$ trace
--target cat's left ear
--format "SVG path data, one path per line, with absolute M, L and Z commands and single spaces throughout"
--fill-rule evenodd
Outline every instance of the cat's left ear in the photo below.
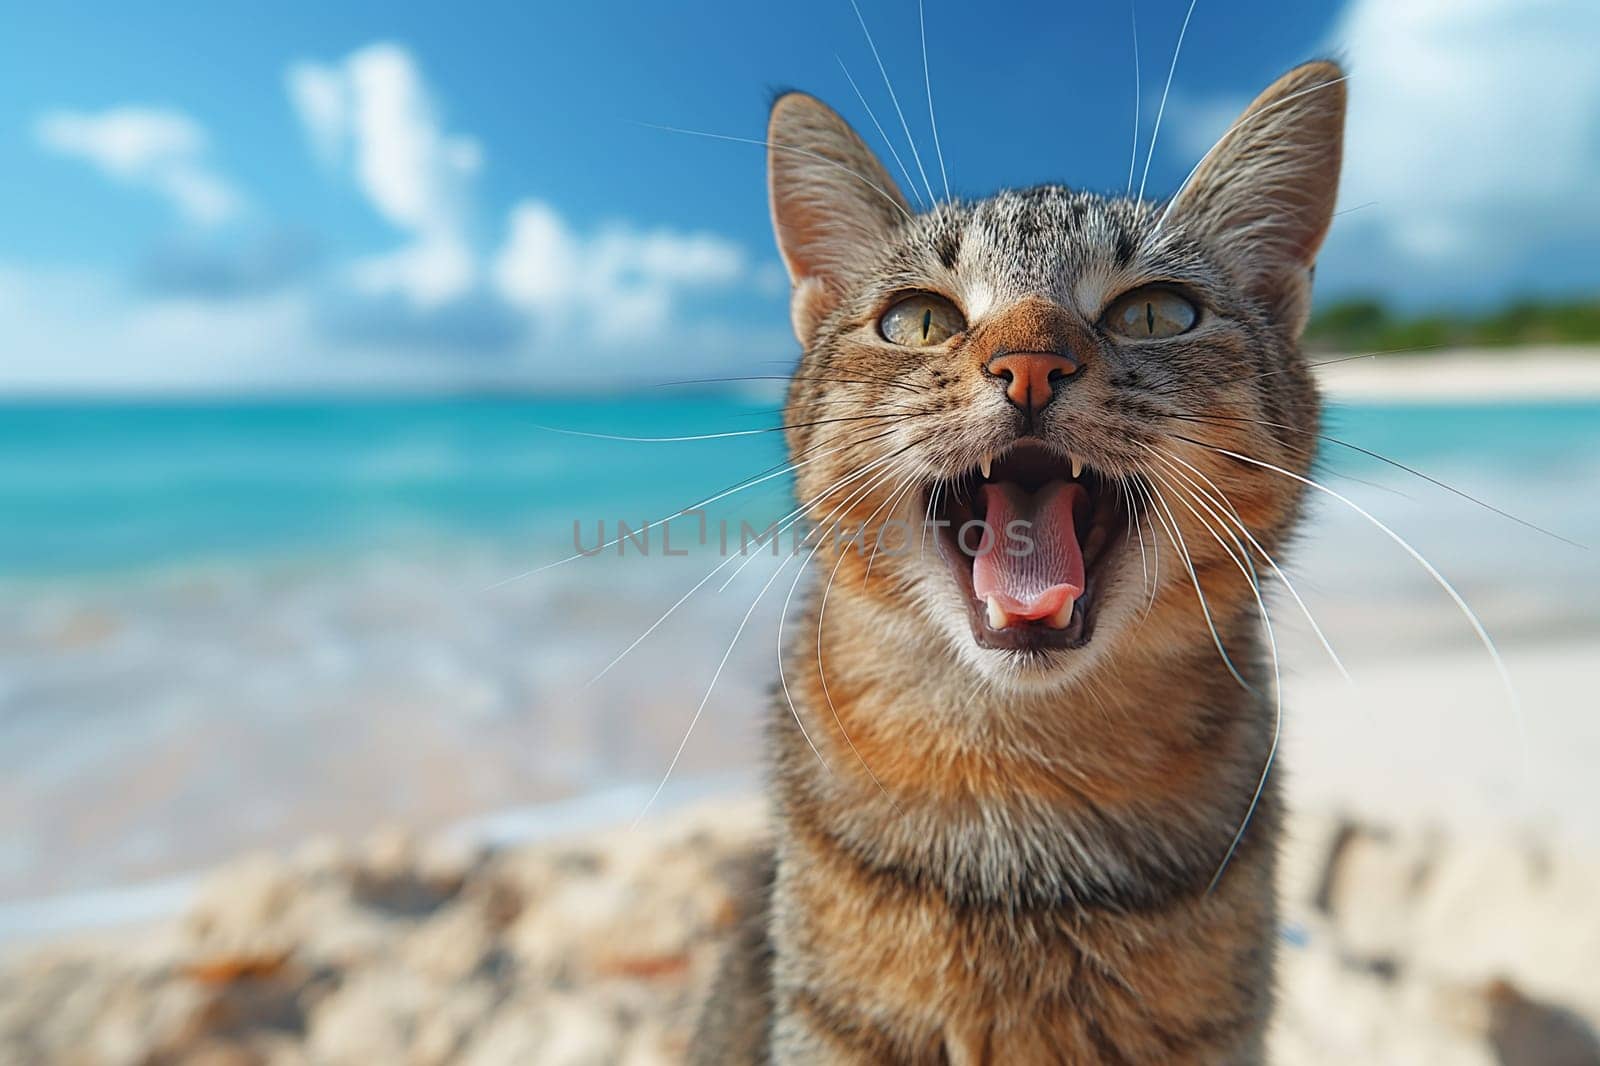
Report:
M 789 92 L 774 103 L 768 126 L 768 175 L 771 212 L 776 239 L 792 282 L 791 315 L 797 337 L 807 345 L 817 325 L 842 297 L 861 264 L 878 256 L 895 227 L 912 217 L 907 203 L 878 159 L 843 118 L 820 101 L 804 93 Z
M 1332 220 L 1341 165 L 1346 98 L 1345 75 L 1334 62 L 1318 61 L 1301 65 L 1277 80 L 1256 98 L 1207 156 L 1172 207 L 1172 215 L 1215 239 L 1240 268 L 1250 292 L 1267 302 L 1276 322 L 1298 338 L 1309 314 L 1312 266 Z

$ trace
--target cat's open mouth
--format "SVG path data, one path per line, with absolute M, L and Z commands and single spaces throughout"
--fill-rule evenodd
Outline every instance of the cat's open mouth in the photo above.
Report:
M 966 601 L 974 639 L 981 647 L 1026 651 L 1084 646 L 1092 635 L 1101 573 L 1124 520 L 1119 496 L 1103 479 L 1062 452 L 1036 441 L 1023 441 L 981 465 L 932 488 L 940 551 Z

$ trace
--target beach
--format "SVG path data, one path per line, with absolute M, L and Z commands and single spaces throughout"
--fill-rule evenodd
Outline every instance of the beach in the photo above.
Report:
M 1324 393 L 1337 399 L 1401 402 L 1468 400 L 1565 399 L 1570 400 L 1600 397 L 1600 349 L 1580 346 L 1531 346 L 1508 349 L 1443 350 L 1408 353 L 1315 354 L 1312 361 L 1326 363 L 1316 369 Z
M 738 865 L 765 837 L 765 810 L 758 799 L 693 804 L 630 827 L 487 845 L 448 835 L 424 839 L 392 830 L 348 846 L 324 837 L 285 853 L 239 857 L 201 881 L 178 920 L 11 953 L 0 966 L 0 1056 L 9 1063 L 431 1064 L 593 1066 L 669 1063 L 681 1060 L 735 907 Z M 1600 987 L 1592 963 L 1600 947 L 1600 852 L 1554 847 L 1490 831 L 1458 836 L 1301 811 L 1290 820 L 1283 859 L 1278 1012 L 1271 1034 L 1272 1061 L 1290 1066 L 1360 1063 L 1448 1066 L 1575 1066 L 1600 1061 Z
M 544 426 L 667 437 L 769 425 L 770 397 L 745 395 L 680 403 L 571 400 L 31 407 L 0 441 L 0 500 L 9 506 L 0 594 L 0 1060 L 22 1062 L 160 1061 L 201 1051 L 227 1062 L 464 1061 L 673 1061 L 714 952 L 728 857 L 760 839 L 759 740 L 788 578 L 775 584 L 734 644 L 739 621 L 777 565 L 769 555 L 738 559 L 692 596 L 684 595 L 726 559 L 682 525 L 689 554 L 574 551 L 595 522 L 644 524 L 774 466 L 782 450 L 770 434 L 647 446 L 564 438 Z M 1267 600 L 1283 667 L 1283 743 L 1278 759 L 1296 827 L 1285 875 L 1283 1062 L 1532 1062 L 1500 1047 L 1519 1024 L 1549 1036 L 1566 1010 L 1588 1027 L 1600 1019 L 1600 978 L 1576 960 L 1600 957 L 1600 810 L 1591 776 L 1600 754 L 1593 688 L 1600 675 L 1600 404 L 1591 390 L 1600 352 L 1359 359 L 1324 367 L 1329 431 L 1304 532 L 1284 563 L 1287 576 L 1327 636 L 1338 665 L 1283 588 Z M 781 477 L 713 504 L 711 518 L 765 524 L 788 510 Z M 96 1032 L 95 1050 L 76 1061 L 57 1054 L 78 1024 Z M 681 757 L 640 830 L 627 832 L 681 745 Z M 1367 447 L 1451 486 L 1454 492 L 1344 445 Z M 69 485 L 86 449 L 109 457 Z M 1493 643 L 1493 655 L 1453 595 L 1466 602 Z

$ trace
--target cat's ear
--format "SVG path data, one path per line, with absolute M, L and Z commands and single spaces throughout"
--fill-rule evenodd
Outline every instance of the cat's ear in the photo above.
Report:
M 1255 99 L 1203 161 L 1172 207 L 1173 215 L 1213 238 L 1241 268 L 1251 292 L 1266 301 L 1277 322 L 1298 337 L 1309 313 L 1312 267 L 1331 222 L 1341 166 L 1346 97 L 1344 73 L 1333 62 L 1317 61 L 1299 66 L 1277 80 Z
M 844 119 L 820 101 L 804 93 L 789 92 L 774 102 L 768 125 L 768 177 L 771 210 L 776 240 L 792 282 L 791 315 L 796 335 L 805 345 L 819 322 L 838 301 L 854 265 L 879 251 L 891 230 L 911 215 L 903 196 L 876 157 Z

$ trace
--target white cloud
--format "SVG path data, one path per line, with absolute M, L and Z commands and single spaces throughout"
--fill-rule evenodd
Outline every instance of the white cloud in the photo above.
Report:
M 348 132 L 349 122 L 349 107 L 344 77 L 340 71 L 315 63 L 298 63 L 291 66 L 286 75 L 286 83 L 292 105 L 311 139 L 313 150 L 321 162 L 330 167 L 338 166 Z
M 436 309 L 471 292 L 483 272 L 466 231 L 471 208 L 469 183 L 483 163 L 477 142 L 445 131 L 432 95 L 408 51 L 393 44 L 373 44 L 355 52 L 336 64 L 297 63 L 286 74 L 287 91 L 319 159 L 336 170 L 347 171 L 378 213 L 411 239 L 396 251 L 357 261 L 347 275 L 357 288 L 374 295 L 400 293 L 421 309 Z M 578 236 L 551 205 L 527 199 L 510 212 L 508 234 L 488 273 L 494 292 L 547 327 L 601 342 L 638 339 L 665 328 L 683 292 L 736 281 L 745 265 L 740 247 L 715 236 L 613 225 L 587 238 Z
M 739 246 L 712 234 L 686 234 L 663 230 L 644 231 L 613 224 L 586 241 L 575 234 L 550 206 L 532 199 L 518 204 L 511 211 L 508 236 L 492 267 L 496 289 L 507 302 L 533 314 L 546 326 L 577 331 L 603 342 L 648 340 L 667 329 L 678 297 L 692 290 L 731 285 L 745 272 L 745 255 Z
M 618 223 L 579 231 L 554 206 L 529 198 L 514 205 L 503 239 L 491 252 L 475 239 L 472 179 L 483 165 L 478 143 L 448 131 L 414 60 L 398 46 L 376 43 L 332 63 L 299 63 L 285 73 L 285 89 L 317 160 L 351 186 L 402 236 L 393 249 L 343 262 L 327 273 L 294 266 L 253 284 L 244 235 L 231 229 L 205 243 L 206 256 L 178 256 L 162 284 L 129 286 L 126 278 L 98 271 L 39 271 L 0 261 L 0 347 L 16 356 L 0 361 L 0 391 L 249 391 L 278 388 L 422 388 L 560 386 L 597 387 L 716 372 L 732 363 L 787 356 L 793 347 L 781 315 L 767 328 L 692 311 L 696 294 L 740 290 L 772 296 L 783 284 L 772 263 L 752 268 L 740 246 L 719 236 Z M 51 148 L 89 161 L 112 177 L 159 190 L 193 218 L 220 219 L 237 207 L 238 196 L 207 169 L 205 131 L 180 113 L 124 109 L 96 116 L 57 114 L 40 119 L 38 138 Z
M 411 240 L 399 250 L 359 260 L 347 273 L 355 287 L 371 295 L 398 293 L 422 310 L 437 309 L 472 292 L 484 272 L 468 236 L 470 180 L 482 166 L 482 151 L 474 140 L 446 132 L 433 97 L 409 52 L 394 44 L 373 44 L 334 64 L 297 63 L 286 74 L 287 91 L 319 159 L 337 171 L 348 172 L 376 211 Z M 735 282 L 745 266 L 741 248 L 719 237 L 612 225 L 587 238 L 578 235 L 551 205 L 527 199 L 510 211 L 508 235 L 487 272 L 493 291 L 508 303 L 534 317 L 546 331 L 605 343 L 647 337 L 666 328 L 684 292 Z
M 245 390 L 280 384 L 302 372 L 301 361 L 309 362 L 303 342 L 310 333 L 309 308 L 297 292 L 257 299 L 223 302 L 199 299 L 130 299 L 126 288 L 113 279 L 91 271 L 47 271 L 19 264 L 0 263 L 0 332 L 9 355 L 0 369 L 0 391 L 88 391 Z
M 1600 174 L 1600 69 L 1594 47 L 1600 39 L 1600 3 L 1580 0 L 1352 0 L 1334 34 L 1348 51 L 1353 75 L 1343 198 L 1349 206 L 1376 200 L 1366 224 L 1381 223 L 1393 251 L 1422 266 L 1448 266 L 1464 255 L 1491 260 L 1576 226 L 1600 228 L 1600 211 L 1592 191 Z
M 726 372 L 727 367 L 783 358 L 793 350 L 785 322 L 758 329 L 712 321 L 672 322 L 648 344 L 607 348 L 600 342 L 523 336 L 492 352 L 464 348 L 444 336 L 409 344 L 391 333 L 374 336 L 331 332 L 319 314 L 319 294 L 304 285 L 228 300 L 177 297 L 139 298 L 115 278 L 93 271 L 50 271 L 0 260 L 0 339 L 8 357 L 0 361 L 0 392 L 81 393 L 252 392 L 279 389 L 440 389 L 544 386 L 598 388 Z M 384 314 L 384 323 L 403 328 L 394 315 Z M 421 322 L 424 329 L 438 320 L 436 314 Z
M 579 277 L 581 252 L 561 218 L 549 206 L 536 202 L 525 202 L 515 207 L 510 215 L 508 240 L 495 263 L 493 274 L 498 291 L 508 302 L 544 317 L 558 317 L 582 297 L 582 284 Z
M 1342 57 L 1350 73 L 1350 98 L 1340 210 L 1319 264 L 1319 286 L 1331 290 L 1360 288 L 1420 302 L 1497 298 L 1516 288 L 1546 288 L 1600 283 L 1600 263 L 1580 251 L 1600 241 L 1600 199 L 1592 192 L 1600 181 L 1600 65 L 1594 61 L 1595 42 L 1600 40 L 1600 2 L 1579 0 L 1350 0 L 1320 51 Z M 1174 144 L 1190 164 L 1199 159 L 1249 102 L 1243 97 L 1220 95 L 1196 100 L 1175 97 L 1166 116 Z
M 423 234 L 410 244 L 389 253 L 362 258 L 350 266 L 350 278 L 357 288 L 371 295 L 398 293 L 405 295 L 418 307 L 425 310 L 435 309 L 468 291 L 473 284 L 477 273 L 475 257 L 460 235 L 448 230 Z
M 163 194 L 187 220 L 206 225 L 222 223 L 236 214 L 244 202 L 238 191 L 207 164 L 208 147 L 205 132 L 192 118 L 176 111 L 125 105 L 95 114 L 66 111 L 48 112 L 36 121 L 35 132 L 40 144 L 53 151 L 86 161 L 113 179 Z
M 476 265 L 465 234 L 469 208 L 467 184 L 481 167 L 482 152 L 475 140 L 445 132 L 432 96 L 409 52 L 398 45 L 382 43 L 363 47 L 336 64 L 298 63 L 290 68 L 285 78 L 290 98 L 320 159 L 335 168 L 346 168 L 379 215 L 412 238 L 409 247 L 355 264 L 350 276 L 359 287 L 376 294 L 399 292 L 421 308 L 437 307 L 467 292 L 476 281 Z

